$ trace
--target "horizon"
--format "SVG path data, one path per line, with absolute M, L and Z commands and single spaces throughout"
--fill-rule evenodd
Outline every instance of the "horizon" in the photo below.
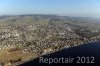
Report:
M 75 17 L 73 16 L 78 17 L 93 17 L 100 18 L 100 10 L 99 5 L 100 7 L 100 1 L 98 0 L 7 0 L 9 1 L 5 0 L 0 0 L 0 15 L 16 15 L 31 14 L 50 14 L 62 16 L 71 16 Z
M 10 14 L 6 15 L 0 15 L 0 17 L 5 16 L 15 16 L 26 15 L 26 16 L 29 15 L 52 15 L 64 17 L 72 17 L 85 18 L 94 18 L 99 19 L 100 17 L 87 16 L 75 16 L 67 15 L 63 15 L 51 14 Z

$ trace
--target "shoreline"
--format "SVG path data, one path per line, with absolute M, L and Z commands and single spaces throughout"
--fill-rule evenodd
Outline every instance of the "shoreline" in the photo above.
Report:
M 30 60 L 23 61 L 16 63 L 13 64 L 16 66 L 17 64 L 17 66 L 31 61 L 39 58 L 39 57 L 46 56 L 50 54 L 54 54 L 53 53 L 61 51 L 65 49 L 68 49 L 81 46 L 84 45 L 91 44 L 92 43 L 96 43 L 100 42 L 100 41 L 93 41 L 95 42 L 90 42 L 76 46 L 71 47 L 67 48 L 64 48 L 54 52 L 52 52 L 48 54 L 42 55 L 38 57 L 29 59 Z

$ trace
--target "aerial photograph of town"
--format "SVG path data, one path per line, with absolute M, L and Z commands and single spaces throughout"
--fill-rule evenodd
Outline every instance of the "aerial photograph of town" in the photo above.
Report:
M 39 64 L 42 66 L 41 64 L 48 64 L 46 65 L 55 64 L 91 64 L 100 63 L 100 52 L 99 54 L 100 48 L 100 0 L 0 0 L 0 66 L 32 66 L 36 64 L 39 65 Z

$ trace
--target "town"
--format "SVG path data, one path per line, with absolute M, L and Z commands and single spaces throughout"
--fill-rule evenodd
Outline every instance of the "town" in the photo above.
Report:
M 72 17 L 66 17 L 51 15 L 22 15 L 18 16 L 9 16 L 0 18 L 0 24 L 4 22 L 4 23 L 8 23 L 4 25 L 0 25 L 0 64 L 4 65 L 4 66 L 8 65 L 17 64 L 15 65 L 22 63 L 31 59 L 34 59 L 40 56 L 56 52 L 57 51 L 59 51 L 65 48 L 70 48 L 75 46 L 79 46 L 80 45 L 89 43 L 94 42 L 100 41 L 100 28 L 99 23 L 95 23 L 87 22 L 83 20 L 83 22 L 81 22 L 82 20 Z

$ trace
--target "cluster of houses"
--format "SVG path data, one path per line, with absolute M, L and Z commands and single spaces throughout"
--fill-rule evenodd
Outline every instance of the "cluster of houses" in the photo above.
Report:
M 6 26 L 0 26 L 0 49 L 3 49 L 9 47 L 16 47 L 16 46 L 20 48 L 23 48 L 23 53 L 38 51 L 36 52 L 42 52 L 44 55 L 46 52 L 46 48 L 47 50 L 47 54 L 50 51 L 56 51 L 62 48 L 68 47 L 67 48 L 75 46 L 86 43 L 90 42 L 99 41 L 100 39 L 100 32 L 96 32 L 96 33 L 92 31 L 85 27 L 79 26 L 73 28 L 73 27 L 67 25 L 67 26 L 63 24 L 48 24 L 47 26 L 39 25 L 41 24 L 34 25 L 30 25 L 26 24 L 28 25 L 17 26 L 19 25 L 15 26 L 10 25 Z

